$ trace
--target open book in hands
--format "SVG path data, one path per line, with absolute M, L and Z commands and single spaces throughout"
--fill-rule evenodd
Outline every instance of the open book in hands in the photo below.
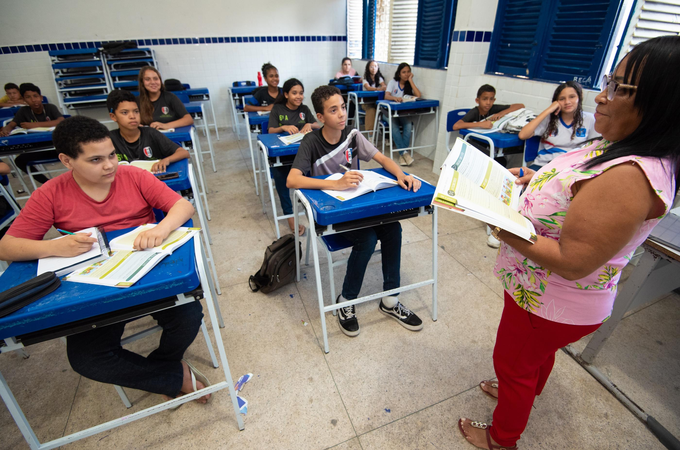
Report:
M 130 287 L 140 279 L 164 258 L 193 237 L 198 232 L 199 228 L 180 227 L 173 231 L 168 236 L 160 245 L 153 248 L 136 251 L 132 245 L 139 234 L 156 226 L 156 224 L 146 224 L 112 240 L 110 244 L 112 256 L 105 260 L 76 271 L 67 276 L 63 280 L 116 287 Z
M 458 138 L 443 165 L 432 202 L 435 206 L 453 211 L 498 227 L 533 243 L 536 239 L 536 233 L 533 224 L 518 212 L 521 185 L 515 184 L 516 177 L 505 168 L 473 146 Z
M 373 171 L 361 170 L 357 170 L 363 175 L 363 179 L 357 187 L 340 191 L 332 190 L 322 190 L 327 194 L 341 201 L 350 200 L 365 194 L 379 190 L 398 186 L 397 181 L 382 175 Z M 326 178 L 328 180 L 337 180 L 343 177 L 344 173 L 335 173 Z

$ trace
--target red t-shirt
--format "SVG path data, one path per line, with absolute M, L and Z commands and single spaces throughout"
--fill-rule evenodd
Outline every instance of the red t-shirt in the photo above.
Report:
M 13 237 L 37 240 L 41 240 L 52 226 L 71 232 L 100 225 L 106 231 L 122 229 L 156 222 L 152 207 L 166 212 L 182 197 L 148 171 L 130 166 L 119 166 L 107 197 L 101 202 L 96 201 L 83 192 L 74 179 L 71 170 L 47 182 L 33 193 L 7 233 Z

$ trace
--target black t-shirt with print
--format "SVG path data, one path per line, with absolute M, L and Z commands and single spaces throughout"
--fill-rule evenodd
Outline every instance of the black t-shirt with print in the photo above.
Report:
M 174 94 L 167 91 L 163 91 L 158 99 L 152 103 L 154 107 L 153 116 L 153 121 L 164 123 L 172 122 L 180 119 L 188 114 L 186 108 L 180 99 Z
M 490 116 L 494 114 L 498 113 L 508 108 L 511 105 L 501 105 L 493 104 L 488 113 L 484 115 L 481 115 L 478 107 L 473 108 L 462 118 L 463 122 L 470 123 L 479 121 L 485 119 Z
M 40 114 L 35 114 L 29 106 L 24 106 L 19 109 L 12 120 L 15 123 L 19 126 L 24 122 L 46 122 L 58 119 L 62 114 L 56 106 L 52 104 L 43 104 L 43 112 Z
M 140 127 L 140 136 L 138 140 L 131 143 L 126 141 L 122 136 L 119 129 L 112 131 L 110 135 L 118 156 L 119 161 L 148 160 L 159 160 L 174 154 L 179 146 L 157 130 L 149 127 Z
M 295 110 L 291 110 L 284 104 L 275 104 L 270 113 L 269 118 L 268 129 L 277 128 L 286 125 L 293 125 L 301 129 L 306 123 L 315 123 L 315 119 L 307 106 L 303 104 Z
M 276 99 L 271 96 L 268 91 L 268 86 L 263 86 L 254 90 L 252 95 L 258 102 L 260 106 L 266 106 L 273 105 Z M 283 89 L 279 88 L 279 93 L 281 93 Z

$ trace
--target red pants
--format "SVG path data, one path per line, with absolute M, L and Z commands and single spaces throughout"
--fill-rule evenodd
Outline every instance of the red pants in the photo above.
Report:
M 494 366 L 499 386 L 499 395 L 498 404 L 494 412 L 490 434 L 497 443 L 503 446 L 514 446 L 519 439 L 527 424 L 535 396 L 541 393 L 553 367 L 557 350 L 597 330 L 601 324 L 589 325 L 571 325 L 553 322 L 530 313 L 518 306 L 510 294 L 506 291 L 504 297 L 505 304 L 497 335 L 493 356 Z

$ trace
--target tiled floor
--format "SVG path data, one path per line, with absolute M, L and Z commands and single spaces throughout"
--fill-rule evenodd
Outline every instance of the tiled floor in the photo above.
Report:
M 357 307 L 362 334 L 352 339 L 343 335 L 332 315 L 327 315 L 331 353 L 323 354 L 313 268 L 303 266 L 303 280 L 268 295 L 250 292 L 247 277 L 259 268 L 265 247 L 275 239 L 271 213 L 263 214 L 253 185 L 247 144 L 224 132 L 216 145 L 218 173 L 207 172 L 212 219 L 210 223 L 222 292 L 219 300 L 227 327 L 221 330 L 234 379 L 247 372 L 255 374 L 241 394 L 250 402 L 245 431 L 238 432 L 228 393 L 221 390 L 207 406 L 192 403 L 71 444 L 68 448 L 133 449 L 137 448 L 360 449 L 472 449 L 459 433 L 455 422 L 462 416 L 489 421 L 495 404 L 477 388 L 478 381 L 495 376 L 491 357 L 502 306 L 502 289 L 491 273 L 496 251 L 486 246 L 485 228 L 479 223 L 444 211 L 439 214 L 439 321 L 431 321 L 431 288 L 424 288 L 402 294 L 402 302 L 420 315 L 426 325 L 420 333 L 409 332 L 379 313 L 375 302 Z M 520 443 L 523 449 L 663 449 L 650 431 L 569 356 L 558 351 L 556 366 L 543 395 L 535 401 L 535 409 Z M 30 358 L 25 360 L 13 353 L 0 356 L 0 371 L 5 376 L 39 439 L 46 441 L 136 411 L 162 401 L 158 396 L 128 389 L 134 408 L 126 410 L 113 388 L 77 376 L 68 365 L 64 344 L 58 340 L 29 347 Z M 595 363 L 634 400 L 676 435 L 680 437 L 679 295 L 672 294 L 623 320 Z M 431 262 L 431 219 L 426 217 L 403 222 L 402 283 L 425 279 Z M 0 409 L 0 449 L 28 448 L 5 407 Z M 212 369 L 201 334 L 186 354 L 214 381 L 221 380 L 220 371 Z M 376 292 L 381 286 L 380 263 L 374 260 L 369 266 L 361 293 Z M 431 161 L 418 157 L 411 171 L 427 180 L 436 181 Z M 134 343 L 130 349 L 148 354 L 157 344 L 158 335 Z M 129 326 L 130 331 L 148 324 L 148 318 Z M 343 280 L 344 268 L 335 272 L 337 287 Z M 321 268 L 322 283 L 328 283 L 326 266 Z M 588 338 L 575 345 L 583 349 Z

